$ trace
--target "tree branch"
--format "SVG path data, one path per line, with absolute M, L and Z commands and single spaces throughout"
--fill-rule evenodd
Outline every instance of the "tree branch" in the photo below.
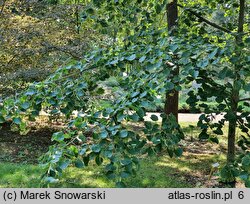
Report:
M 90 64 L 86 67 L 88 68 L 86 68 L 79 73 L 80 72 L 75 72 L 71 74 L 69 74 L 58 79 L 53 81 L 53 82 L 58 83 L 56 82 L 61 82 L 61 81 L 70 77 L 76 76 L 80 76 L 78 75 L 85 73 L 83 72 L 89 71 L 97 68 L 90 65 L 92 64 Z
M 225 32 L 228 33 L 233 34 L 232 31 L 219 25 L 208 20 L 203 17 L 191 9 L 190 8 L 186 8 L 183 6 L 179 4 L 176 4 L 180 7 L 183 8 L 193 15 L 200 19 L 202 21 L 215 28 Z
M 3 13 L 6 1 L 7 0 L 3 0 L 2 8 L 1 9 L 0 13 L 2 16 Z
M 60 47 L 53 45 L 52 45 L 47 42 L 42 42 L 41 45 L 47 49 L 49 51 L 58 51 L 68 54 L 72 57 L 77 60 L 81 60 L 82 59 L 80 55 L 77 55 L 79 54 L 75 52 L 77 51 L 71 50 L 69 49 L 71 48 L 64 47 Z
M 250 101 L 250 98 L 243 98 L 245 99 L 240 99 L 239 102 L 244 101 Z

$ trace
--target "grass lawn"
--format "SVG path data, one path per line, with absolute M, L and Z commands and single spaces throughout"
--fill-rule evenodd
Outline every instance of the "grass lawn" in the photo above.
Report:
M 221 137 L 221 144 L 216 144 L 208 142 L 201 142 L 197 140 L 197 136 L 198 130 L 188 126 L 196 124 L 184 123 L 182 125 L 187 136 L 185 140 L 181 142 L 184 152 L 183 156 L 179 158 L 171 158 L 165 153 L 156 156 L 143 158 L 141 164 L 140 170 L 136 176 L 126 179 L 125 182 L 128 187 L 165 187 L 169 188 L 202 187 L 212 187 L 219 184 L 215 173 L 210 180 L 209 175 L 211 170 L 212 164 L 216 162 L 223 164 L 225 161 L 225 137 Z M 35 160 L 43 151 L 38 149 L 36 144 L 32 143 L 28 146 L 27 142 L 29 138 L 23 135 L 24 142 L 17 143 L 17 146 L 7 146 L 6 141 L 1 143 L 0 150 L 0 187 L 40 187 L 40 177 L 43 172 Z M 91 165 L 83 169 L 69 168 L 64 172 L 63 178 L 57 183 L 49 187 L 75 187 L 79 188 L 84 187 L 116 187 L 113 181 L 108 179 L 103 175 L 102 168 L 95 165 Z M 32 151 L 36 152 L 36 157 L 31 159 Z M 34 141 L 38 140 L 32 135 Z M 15 152 L 16 148 L 19 151 Z
M 185 155 L 181 158 L 170 158 L 164 155 L 157 157 L 146 158 L 142 160 L 141 168 L 137 175 L 126 180 L 127 187 L 165 187 L 174 188 L 197 187 L 201 187 L 203 182 L 209 182 L 208 177 L 212 163 L 219 160 L 223 160 L 223 157 L 212 155 L 192 156 L 183 154 Z M 40 187 L 40 183 L 39 179 L 43 172 L 38 165 L 26 164 L 19 164 L 3 162 L 0 165 L 0 188 L 9 187 L 17 188 L 20 187 Z M 67 169 L 59 183 L 53 185 L 50 187 L 70 187 L 74 188 L 89 187 L 116 187 L 113 181 L 107 179 L 102 173 L 102 168 L 91 164 L 89 167 L 82 169 L 71 168 Z M 203 176 L 207 176 L 207 180 L 204 180 Z

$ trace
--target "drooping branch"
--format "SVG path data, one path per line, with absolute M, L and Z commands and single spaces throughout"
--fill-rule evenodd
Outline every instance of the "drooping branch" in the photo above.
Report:
M 47 42 L 42 42 L 41 45 L 48 50 L 45 51 L 49 52 L 47 51 L 57 51 L 65 53 L 69 55 L 75 59 L 77 60 L 81 60 L 82 59 L 80 54 L 76 53 L 76 51 L 72 50 L 72 49 L 65 46 L 64 47 L 60 47 L 55 45 L 53 45 Z
M 225 32 L 228 33 L 233 34 L 232 31 L 217 24 L 212 22 L 207 19 L 206 19 L 200 15 L 196 12 L 189 8 L 184 7 L 183 5 L 178 4 L 176 4 L 180 7 L 184 9 L 201 20 L 202 21 L 215 28 Z

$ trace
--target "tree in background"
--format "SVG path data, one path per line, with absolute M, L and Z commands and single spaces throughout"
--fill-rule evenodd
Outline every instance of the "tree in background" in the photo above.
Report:
M 43 82 L 31 84 L 17 99 L 7 98 L 0 108 L 0 123 L 11 120 L 14 126 L 20 129 L 22 133 L 26 133 L 27 123 L 24 118 L 24 112 L 28 115 L 30 120 L 35 119 L 42 109 L 48 110 L 50 114 L 64 114 L 68 119 L 67 127 L 61 131 L 54 134 L 52 138 L 56 143 L 43 158 L 43 163 L 46 170 L 43 181 L 50 182 L 55 182 L 65 168 L 71 165 L 81 168 L 88 165 L 90 160 L 94 160 L 97 165 L 103 165 L 108 178 L 117 180 L 117 186 L 124 186 L 124 179 L 136 173 L 141 155 L 151 155 L 166 150 L 170 156 L 181 156 L 182 150 L 178 145 L 179 141 L 185 137 L 173 114 L 167 115 L 163 113 L 160 117 L 166 121 L 160 125 L 156 122 L 159 118 L 155 115 L 151 116 L 152 121 L 145 121 L 144 117 L 148 109 L 154 107 L 159 95 L 167 93 L 167 99 L 174 92 L 181 90 L 184 85 L 190 86 L 188 102 L 194 112 L 199 107 L 203 112 L 198 123 L 201 131 L 199 136 L 201 140 L 207 140 L 218 143 L 218 136 L 223 134 L 222 128 L 229 121 L 228 148 L 228 161 L 221 169 L 221 180 L 234 184 L 236 177 L 241 177 L 249 187 L 249 166 L 250 162 L 249 147 L 249 98 L 242 97 L 242 93 L 249 93 L 249 39 L 247 35 L 249 29 L 243 21 L 244 15 L 245 1 L 222 1 L 218 4 L 214 1 L 201 1 L 197 2 L 189 1 L 171 2 L 181 8 L 175 35 L 169 35 L 166 23 L 160 24 L 161 20 L 165 18 L 167 1 L 140 0 L 120 1 L 98 1 L 94 0 L 89 2 L 82 12 L 86 23 L 92 22 L 98 30 L 112 40 L 110 47 L 96 47 L 85 55 L 77 62 L 72 62 L 60 68 Z M 111 89 L 111 96 L 105 98 L 106 89 L 103 85 L 109 78 L 116 76 L 116 85 L 121 90 Z M 143 127 L 141 134 L 132 130 L 126 125 L 131 122 L 141 122 Z M 241 148 L 235 156 L 235 130 L 237 125 L 241 130 L 241 137 L 237 140 Z M 214 114 L 224 114 L 224 118 L 217 122 L 212 121 Z M 211 108 L 208 104 L 209 100 L 215 100 L 219 105 Z M 76 109 L 79 113 L 76 118 L 70 119 L 71 114 Z M 192 81 L 200 85 L 195 90 L 191 85 Z M 179 69 L 178 74 L 172 72 L 175 65 L 175 70 Z M 175 6 L 174 15 L 176 20 L 177 11 Z M 240 15 L 235 15 L 235 7 L 237 10 Z
M 177 28 L 178 22 L 178 8 L 177 4 L 178 4 L 177 0 L 175 0 L 167 4 L 167 12 L 168 30 L 170 34 L 171 35 L 175 35 L 173 34 L 177 32 L 175 30 L 179 28 Z M 179 91 L 175 90 L 173 90 L 171 94 L 167 93 L 166 98 L 164 111 L 167 115 L 172 114 L 174 115 L 177 121 L 178 121 L 178 114 L 179 96 Z M 179 73 L 179 69 L 178 65 L 174 67 L 173 73 L 173 77 L 174 76 L 178 77 Z
M 57 67 L 66 63 L 70 59 L 80 60 L 84 54 L 92 47 L 102 41 L 102 36 L 93 30 L 90 25 L 80 26 L 80 9 L 83 9 L 83 4 L 80 2 L 60 4 L 58 2 L 42 1 L 38 0 L 30 1 L 25 0 L 19 1 L 13 0 L 4 1 L 1 6 L 0 23 L 0 76 L 0 83 L 1 90 L 8 89 L 4 93 L 8 95 L 16 91 L 16 89 L 22 89 L 26 82 L 38 81 L 43 79 L 53 72 Z M 9 83 L 9 89 L 7 85 Z

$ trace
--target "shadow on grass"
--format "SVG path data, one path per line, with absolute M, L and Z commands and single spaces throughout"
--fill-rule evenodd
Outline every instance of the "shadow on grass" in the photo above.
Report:
M 185 155 L 180 158 L 169 158 L 168 156 L 162 155 L 162 156 L 146 158 L 142 159 L 141 167 L 136 176 L 131 177 L 125 180 L 127 187 L 134 188 L 164 188 L 182 188 L 195 187 L 197 183 L 202 181 L 209 173 L 211 164 L 218 160 L 222 160 L 219 156 L 203 155 Z M 114 181 L 109 179 L 104 175 L 103 168 L 95 165 L 92 165 L 83 169 L 70 168 L 65 171 L 61 180 L 57 183 L 50 186 L 50 187 L 67 188 L 100 188 L 109 187 L 109 188 L 116 187 Z M 40 187 L 40 177 L 43 173 L 38 165 L 3 163 L 0 166 L 0 187 L 21 187 L 36 188 Z

